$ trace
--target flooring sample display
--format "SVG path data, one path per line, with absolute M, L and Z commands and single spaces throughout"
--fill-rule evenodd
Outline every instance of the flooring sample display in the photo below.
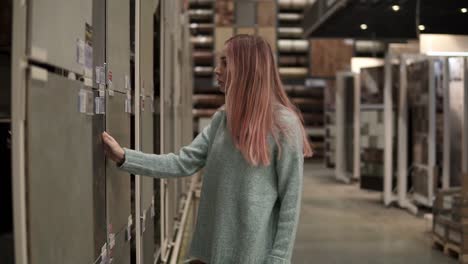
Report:
M 93 263 L 106 240 L 105 203 L 103 184 L 105 180 L 104 174 L 93 174 L 93 145 L 94 141 L 93 128 L 93 116 L 79 112 L 76 106 L 78 96 L 82 90 L 82 83 L 45 72 L 42 76 L 47 78 L 36 79 L 33 73 L 33 79 L 28 80 L 27 107 L 28 124 L 26 135 L 28 150 L 26 155 L 27 177 L 28 208 L 28 222 L 30 253 L 29 260 L 33 263 Z M 93 94 L 92 90 L 85 90 L 89 97 L 93 101 Z M 52 250 L 54 248 L 65 249 L 60 251 Z M 42 71 L 35 68 L 31 69 L 35 72 Z M 50 122 L 50 117 L 54 117 L 54 122 Z M 67 158 L 63 157 L 66 152 Z
M 449 120 L 450 153 L 449 155 L 450 159 L 449 169 L 450 173 L 450 182 L 451 186 L 460 186 L 462 182 L 462 146 L 464 145 L 459 143 L 463 141 L 464 122 L 467 122 L 464 110 L 464 106 L 467 102 L 464 101 L 466 97 L 466 83 L 467 81 L 465 61 L 461 58 L 450 58 L 448 62 L 449 64 L 449 85 L 448 90 L 450 112 L 446 115 Z
M 257 6 L 256 13 L 257 11 L 257 19 L 256 24 L 260 27 L 275 27 L 276 25 L 276 5 L 275 1 L 258 1 Z
M 85 63 L 92 69 L 92 57 L 85 56 L 85 36 L 87 24 L 92 27 L 92 0 L 73 0 L 65 2 L 58 0 L 37 0 L 31 7 L 29 11 L 30 15 L 29 27 L 28 31 L 29 37 L 28 53 L 30 57 L 38 61 L 47 63 L 78 73 L 82 74 Z M 122 20 L 129 27 L 128 20 Z M 77 58 L 77 50 L 81 52 Z M 49 33 L 53 31 L 53 38 Z
M 277 47 L 276 42 L 276 28 L 274 27 L 258 27 L 257 30 L 257 34 L 265 39 L 270 45 L 274 54 L 276 55 L 276 51 Z
M 216 27 L 215 32 L 215 39 L 216 37 L 215 44 L 215 52 L 218 53 L 222 52 L 225 42 L 226 41 L 233 36 L 234 32 L 232 27 Z
M 117 263 L 130 263 L 130 242 L 125 240 L 125 232 L 118 232 L 124 230 L 127 225 L 129 217 L 131 213 L 130 207 L 131 199 L 131 186 L 129 174 L 118 169 L 113 162 L 106 162 L 106 188 L 107 218 L 108 233 L 114 233 L 116 237 L 115 250 L 118 254 L 114 260 Z M 122 147 L 130 147 L 130 114 L 125 112 L 125 107 L 126 94 L 115 92 L 113 96 L 107 94 L 106 115 L 106 130 L 119 142 Z
M 361 71 L 360 77 L 361 79 L 361 104 L 383 104 L 383 92 L 384 72 L 384 68 L 381 66 L 377 66 L 379 67 L 363 68 Z
M 255 25 L 256 21 L 256 4 L 255 2 L 245 1 L 236 1 L 235 9 L 236 17 L 235 22 L 236 20 L 236 25 L 239 27 L 246 27 Z
M 336 72 L 350 70 L 350 65 L 353 54 L 353 46 L 345 43 L 343 39 L 314 39 L 310 41 L 310 57 L 311 65 L 310 69 L 311 71 L 311 75 L 315 77 L 334 77 Z

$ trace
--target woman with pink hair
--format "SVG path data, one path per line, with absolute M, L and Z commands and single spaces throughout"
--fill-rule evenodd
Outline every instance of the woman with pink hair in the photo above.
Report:
M 173 153 L 160 155 L 147 154 L 123 148 L 107 133 L 102 133 L 106 153 L 121 169 L 134 174 L 152 176 L 159 178 L 170 178 L 190 176 L 204 167 L 203 183 L 195 231 L 190 248 L 189 255 L 196 260 L 190 263 L 237 264 L 257 263 L 280 264 L 290 263 L 299 216 L 301 200 L 304 156 L 312 156 L 312 151 L 305 133 L 301 114 L 288 98 L 283 88 L 270 45 L 260 36 L 238 35 L 227 40 L 215 72 L 220 88 L 226 95 L 225 106 L 215 113 L 210 124 L 195 138 L 191 144 L 182 148 L 178 154 Z

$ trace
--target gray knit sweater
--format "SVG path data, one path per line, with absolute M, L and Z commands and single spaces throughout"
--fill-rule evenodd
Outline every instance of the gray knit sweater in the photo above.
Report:
M 269 166 L 250 166 L 239 150 L 235 148 L 226 124 L 226 114 L 224 110 L 218 111 L 213 117 L 211 123 L 195 138 L 191 144 L 182 148 L 178 154 L 171 153 L 162 155 L 146 154 L 125 148 L 125 161 L 119 168 L 131 173 L 162 178 L 172 178 L 192 175 L 204 166 L 203 182 L 196 226 L 190 249 L 190 256 L 211 264 L 255 264 L 259 263 L 278 264 L 290 263 L 299 215 L 302 189 L 303 165 L 303 148 L 300 124 L 296 116 L 284 108 L 276 114 L 289 128 L 289 138 L 283 134 L 280 138 L 281 153 L 273 137 L 269 136 L 271 162 Z

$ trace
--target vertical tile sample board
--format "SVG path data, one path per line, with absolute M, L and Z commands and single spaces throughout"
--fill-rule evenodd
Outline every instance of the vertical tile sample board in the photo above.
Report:
M 125 93 L 130 87 L 129 83 L 130 77 L 130 0 L 113 0 L 111 1 L 107 1 L 106 10 L 107 21 L 106 26 L 106 54 L 108 89 Z
M 128 173 L 118 169 L 113 161 L 108 160 L 106 163 L 106 186 L 107 222 L 108 234 L 115 234 L 115 245 L 112 256 L 115 263 L 130 263 L 130 242 L 126 239 L 125 228 L 127 227 L 128 219 L 131 213 L 131 179 Z M 126 94 L 116 92 L 110 96 L 108 91 L 106 101 L 106 131 L 111 134 L 122 147 L 130 147 L 130 114 L 125 111 L 125 106 Z
M 84 52 L 86 48 L 85 44 L 87 28 L 87 25 L 92 27 L 92 14 L 93 0 L 72 0 L 68 1 L 52 0 L 37 0 L 30 4 L 29 35 L 29 39 L 30 43 L 28 53 L 32 59 L 47 63 L 81 74 L 83 73 L 83 65 L 87 62 Z M 128 26 L 128 20 L 125 21 Z
M 154 223 L 152 217 L 155 217 L 152 213 L 155 208 L 153 208 L 154 190 L 154 178 L 142 175 L 141 180 L 141 204 L 142 216 L 145 220 L 142 222 L 143 238 L 143 257 L 144 263 L 153 263 L 154 261 L 153 257 L 155 248 L 154 231 Z M 153 131 L 154 127 L 153 120 L 153 113 L 150 106 L 151 99 L 146 96 L 144 105 L 145 105 L 144 109 L 141 113 L 141 150 L 145 153 L 154 153 L 154 144 Z
M 97 256 L 96 252 L 105 242 L 105 217 L 104 213 L 105 203 L 103 186 L 104 174 L 93 175 L 94 150 L 93 145 L 96 140 L 93 130 L 93 121 L 94 116 L 79 112 L 77 105 L 78 95 L 83 88 L 82 83 L 53 74 L 48 73 L 44 70 L 33 67 L 33 77 L 28 80 L 27 107 L 27 113 L 28 119 L 26 140 L 27 144 L 27 191 L 29 243 L 31 263 L 93 263 Z M 87 91 L 92 94 L 92 90 Z

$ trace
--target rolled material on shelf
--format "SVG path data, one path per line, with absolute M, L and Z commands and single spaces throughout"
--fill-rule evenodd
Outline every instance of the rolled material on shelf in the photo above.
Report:
M 220 93 L 219 87 L 216 86 L 214 82 L 212 77 L 208 76 L 209 77 L 205 77 L 195 76 L 194 81 L 194 92 L 197 93 Z
M 284 55 L 283 56 L 282 54 L 279 58 L 279 65 L 282 66 L 303 66 L 307 65 L 308 61 L 308 58 L 305 56 Z
M 203 21 L 207 20 L 211 20 L 213 17 L 214 13 L 212 9 L 190 9 L 189 12 L 189 16 L 191 20 L 203 20 Z
M 283 87 L 286 92 L 291 96 L 303 96 L 308 97 L 308 96 L 312 97 L 316 97 L 323 98 L 324 94 L 324 89 L 322 88 L 311 87 L 307 87 L 303 85 L 284 85 Z
M 324 106 L 324 104 L 323 100 L 314 98 L 291 98 L 292 103 L 298 107 L 302 112 L 323 112 Z
M 214 68 L 210 66 L 197 66 L 195 67 L 194 68 L 194 72 L 196 76 L 209 76 L 213 74 L 213 72 Z
M 212 4 L 216 1 L 214 0 L 190 0 L 189 3 L 191 7 L 200 6 L 209 6 L 214 5 Z
M 193 51 L 193 60 L 196 65 L 212 65 L 213 63 L 214 56 L 213 52 L 209 51 Z
M 316 0 L 279 0 L 278 3 L 280 9 L 293 9 L 295 10 L 302 9 L 309 5 L 313 4 Z
M 308 68 L 304 67 L 280 67 L 279 70 L 280 75 L 283 77 L 306 77 L 308 73 Z
M 306 40 L 298 40 L 284 39 L 280 39 L 278 42 L 278 48 L 280 52 L 307 52 L 309 48 L 309 42 Z
M 303 19 L 303 15 L 302 14 L 294 13 L 279 13 L 278 18 L 281 22 L 292 23 L 298 23 Z
M 196 35 L 197 34 L 211 34 L 214 30 L 214 24 L 208 23 L 191 23 L 189 27 L 192 34 Z
M 199 48 L 209 48 L 213 46 L 213 37 L 209 36 L 193 36 L 195 37 L 191 37 L 191 42 L 194 47 Z
M 309 113 L 303 113 L 302 115 L 306 126 L 323 126 L 324 118 L 325 117 L 321 114 Z
M 300 27 L 279 27 L 278 30 L 278 36 L 281 38 L 291 38 L 289 37 L 295 38 L 299 38 L 303 37 L 303 29 Z
M 193 94 L 193 103 L 196 108 L 216 108 L 221 106 L 225 103 L 225 99 L 224 95 L 218 95 L 214 94 L 214 95 L 199 94 L 195 94 L 194 96 Z
M 213 109 L 192 109 L 192 113 L 195 118 L 207 117 L 211 117 L 212 116 L 216 113 L 217 109 L 217 108 Z

